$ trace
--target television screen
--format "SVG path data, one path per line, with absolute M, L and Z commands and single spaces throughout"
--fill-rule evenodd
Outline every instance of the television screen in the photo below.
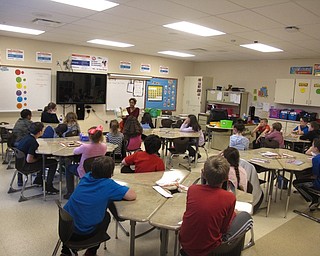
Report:
M 105 74 L 85 73 L 71 72 L 57 71 L 56 103 L 59 104 L 106 104 L 106 87 L 107 75 Z

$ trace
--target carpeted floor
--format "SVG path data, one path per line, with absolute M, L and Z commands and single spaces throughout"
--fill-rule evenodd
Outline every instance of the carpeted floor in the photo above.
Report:
M 292 219 L 261 238 L 257 240 L 255 246 L 243 251 L 242 256 L 316 256 L 320 255 L 320 224 L 316 222 L 298 215 Z M 320 216 L 320 210 L 319 210 L 312 214 L 319 219 Z M 299 230 L 305 230 L 302 234 Z M 305 232 L 306 229 L 309 232 Z

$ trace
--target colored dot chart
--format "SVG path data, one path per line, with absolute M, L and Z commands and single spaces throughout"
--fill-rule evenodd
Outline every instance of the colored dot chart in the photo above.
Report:
M 15 72 L 16 90 L 16 99 L 17 101 L 16 105 L 17 109 L 22 109 L 22 108 L 27 106 L 27 91 L 26 78 L 24 78 L 24 71 L 20 69 L 16 69 Z

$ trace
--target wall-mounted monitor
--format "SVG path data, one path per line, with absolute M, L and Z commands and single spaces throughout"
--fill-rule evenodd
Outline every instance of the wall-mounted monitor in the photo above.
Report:
M 57 71 L 56 95 L 56 103 L 59 104 L 106 104 L 106 90 L 107 76 L 106 74 L 88 73 L 73 72 Z

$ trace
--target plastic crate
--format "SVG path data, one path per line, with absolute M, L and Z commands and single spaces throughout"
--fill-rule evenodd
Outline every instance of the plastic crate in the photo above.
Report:
M 233 122 L 232 120 L 221 120 L 220 123 L 221 128 L 232 128 Z
M 279 116 L 280 119 L 288 120 L 288 116 L 290 112 L 291 111 L 285 110 L 281 110 Z
M 296 121 L 299 120 L 299 114 L 296 112 L 290 112 L 288 115 L 288 120 Z
M 272 118 L 279 118 L 280 110 L 281 109 L 270 109 L 269 112 L 269 117 Z

